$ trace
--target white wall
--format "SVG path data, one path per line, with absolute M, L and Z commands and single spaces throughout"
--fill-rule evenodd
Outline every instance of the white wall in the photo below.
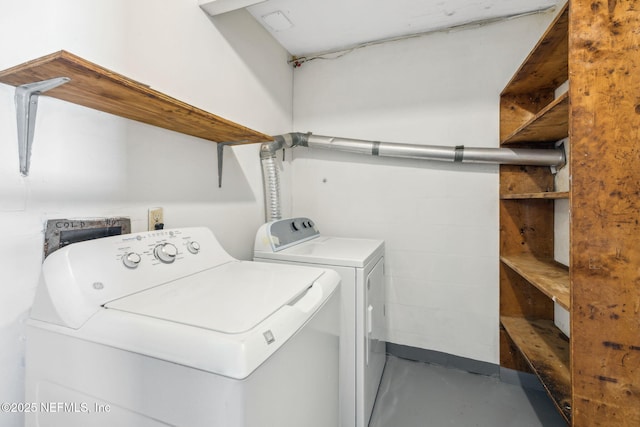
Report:
M 293 165 L 293 214 L 313 217 L 323 234 L 383 238 L 387 245 L 388 340 L 395 343 L 444 352 L 498 364 L 498 167 L 493 165 L 457 165 L 413 160 L 372 158 L 358 155 L 297 148 Z M 553 14 L 545 14 L 446 33 L 440 33 L 363 48 L 336 59 L 307 62 L 294 72 L 294 127 L 296 131 L 355 138 L 432 145 L 498 147 L 499 93 L 553 18 Z
M 17 137 L 13 87 L 0 84 L 0 290 L 0 402 L 23 402 L 24 348 L 24 323 L 34 295 L 42 259 L 43 225 L 47 218 L 130 216 L 134 231 L 145 230 L 148 207 L 164 206 L 167 227 L 209 225 L 232 256 L 250 259 L 254 235 L 264 216 L 258 145 L 225 148 L 223 188 L 217 189 L 216 147 L 213 143 L 127 120 L 46 97 L 40 97 L 30 175 L 24 179 L 18 172 Z M 63 49 L 146 84 L 183 101 L 268 134 L 290 131 L 292 116 L 292 71 L 286 63 L 287 53 L 244 11 L 210 19 L 198 8 L 196 0 L 172 0 L 160 2 L 148 0 L 58 0 L 25 0 L 1 2 L 0 14 L 0 70 Z M 0 425 L 20 426 L 22 417 L 17 414 L 0 414 Z

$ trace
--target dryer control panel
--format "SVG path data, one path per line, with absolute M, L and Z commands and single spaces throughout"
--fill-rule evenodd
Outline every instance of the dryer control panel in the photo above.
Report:
M 318 237 L 320 234 L 314 223 L 311 219 L 304 217 L 295 217 L 273 221 L 263 225 L 259 230 L 256 237 L 256 250 L 259 246 L 263 248 L 268 247 L 271 251 L 275 252 L 311 239 Z

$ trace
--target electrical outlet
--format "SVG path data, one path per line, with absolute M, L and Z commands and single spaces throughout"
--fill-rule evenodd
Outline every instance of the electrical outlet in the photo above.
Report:
M 158 207 L 156 208 L 150 208 L 148 211 L 148 230 L 151 231 L 158 229 L 164 228 L 163 207 Z

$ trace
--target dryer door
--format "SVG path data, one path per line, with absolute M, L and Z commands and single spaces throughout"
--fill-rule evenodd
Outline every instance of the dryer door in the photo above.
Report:
M 368 425 L 386 360 L 385 323 L 385 304 L 384 258 L 381 258 L 366 277 L 365 288 L 365 363 L 363 375 L 364 383 L 364 413 L 366 418 L 363 424 L 358 421 L 359 425 Z

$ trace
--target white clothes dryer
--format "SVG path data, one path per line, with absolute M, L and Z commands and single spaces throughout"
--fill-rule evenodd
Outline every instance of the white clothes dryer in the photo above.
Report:
M 227 254 L 207 228 L 186 228 L 115 236 L 70 245 L 51 254 L 43 263 L 42 274 L 27 331 L 26 384 L 26 425 L 44 427 L 116 426 L 123 427 L 179 426 L 200 427 L 267 427 L 334 426 L 338 424 L 339 275 L 330 270 L 239 261 Z
M 260 227 L 256 236 L 254 250 L 254 260 L 268 262 L 335 269 L 341 278 L 340 387 L 340 411 L 341 427 L 364 427 L 368 425 L 386 360 L 385 317 L 384 240 L 334 237 L 321 235 L 313 221 L 308 218 L 300 217 L 269 222 Z

